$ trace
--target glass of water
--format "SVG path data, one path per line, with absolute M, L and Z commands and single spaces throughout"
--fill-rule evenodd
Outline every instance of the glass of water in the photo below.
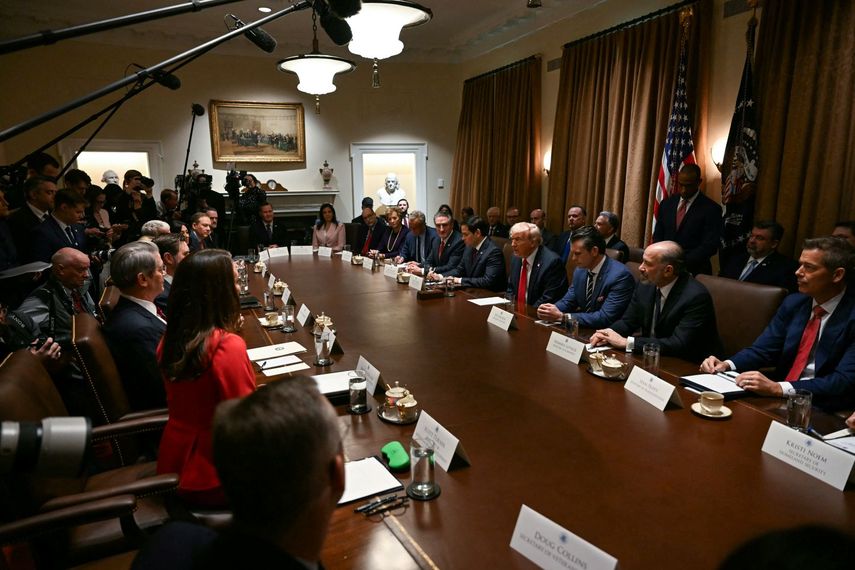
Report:
M 349 388 L 349 397 L 350 395 L 348 410 L 351 414 L 362 414 L 367 413 L 371 409 L 368 404 L 367 399 L 367 380 L 365 372 L 361 370 L 357 370 L 348 372 Z
M 787 404 L 787 425 L 792 428 L 802 432 L 807 432 L 810 425 L 812 400 L 812 393 L 806 390 L 800 389 L 788 395 Z
M 416 500 L 429 500 L 437 497 L 440 493 L 440 486 L 434 481 L 435 468 L 434 449 L 432 444 L 424 444 L 414 439 L 412 439 L 410 449 L 411 473 L 411 482 L 406 489 L 407 495 Z

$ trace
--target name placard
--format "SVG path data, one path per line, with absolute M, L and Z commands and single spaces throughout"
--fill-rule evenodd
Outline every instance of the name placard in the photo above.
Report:
M 367 389 L 368 393 L 373 394 L 375 393 L 380 377 L 380 371 L 364 358 L 365 357 L 360 355 L 356 368 L 358 370 L 365 372 L 367 380 Z
M 319 257 L 331 258 L 332 254 L 332 248 L 330 247 L 324 246 L 320 246 L 318 249 L 318 253 Z
M 776 421 L 772 421 L 766 437 L 762 447 L 762 451 L 834 487 L 839 490 L 843 491 L 852 473 L 855 456 L 844 451 L 840 450 Z
M 269 260 L 270 256 L 269 250 L 265 248 L 266 249 L 259 251 L 259 256 L 260 260 L 264 261 L 265 260 Z
M 579 364 L 582 355 L 584 351 L 585 345 L 581 342 L 569 337 L 553 331 L 550 336 L 546 349 L 547 351 L 575 364 Z
M 290 248 L 290 252 L 291 256 L 313 255 L 314 251 L 311 245 L 305 246 L 292 245 Z
M 273 285 L 275 282 L 275 276 L 271 273 L 268 279 L 267 283 L 267 287 L 272 289 Z
M 503 310 L 495 306 L 493 306 L 487 318 L 487 322 L 503 330 L 508 331 L 514 324 L 514 314 Z
M 297 320 L 301 326 L 305 327 L 311 316 L 311 313 L 308 307 L 304 304 L 302 304 L 297 314 Z
M 290 289 L 287 287 L 283 289 L 282 300 L 283 304 L 287 304 L 289 301 L 291 297 L 291 293 Z
M 268 254 L 270 258 L 278 257 L 288 255 L 289 251 L 287 247 L 272 247 L 265 250 Z
M 265 264 L 263 268 L 261 273 L 262 277 L 263 278 L 268 276 L 268 268 L 266 264 Z
M 389 277 L 395 279 L 397 276 L 397 267 L 393 264 L 388 264 L 384 266 L 384 276 Z
M 442 426 L 423 409 L 420 415 L 411 439 L 416 440 L 423 445 L 433 447 L 435 461 L 443 470 L 448 471 L 454 457 L 458 457 L 468 465 L 471 463 L 458 439 Z
M 343 251 L 341 257 L 344 262 L 351 263 L 352 261 L 353 256 L 353 252 L 351 251 Z
M 362 268 L 368 271 L 372 271 L 374 266 L 374 259 L 372 258 L 367 257 L 363 257 Z
M 510 546 L 538 566 L 545 569 L 606 570 L 615 570 L 618 563 L 617 559 L 523 504 L 514 529 Z
M 413 289 L 417 291 L 421 291 L 424 286 L 424 277 L 412 274 L 409 280 L 409 288 Z
M 662 411 L 671 403 L 682 408 L 683 405 L 675 386 L 674 386 L 639 367 L 635 366 L 624 385 L 625 389 Z

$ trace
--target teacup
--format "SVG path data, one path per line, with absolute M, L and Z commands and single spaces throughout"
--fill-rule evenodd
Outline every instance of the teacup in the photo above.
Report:
M 410 394 L 406 388 L 398 386 L 388 388 L 385 393 L 386 402 L 389 407 L 393 407 L 396 406 L 398 401 Z
M 698 402 L 702 411 L 707 414 L 712 415 L 720 415 L 722 412 L 721 408 L 722 408 L 724 400 L 724 396 L 719 393 L 711 391 L 705 391 L 700 393 Z
M 621 376 L 625 371 L 627 365 L 616 358 L 610 357 L 605 357 L 601 364 L 604 375 L 608 378 L 616 378 Z
M 254 272 L 257 273 L 261 273 L 266 267 L 265 263 L 262 261 L 258 261 L 254 266 Z
M 592 370 L 597 373 L 601 373 L 603 369 L 602 364 L 605 357 L 602 353 L 598 352 L 588 353 L 588 360 Z
M 409 421 L 415 419 L 418 412 L 418 403 L 410 394 L 398 400 L 396 404 L 399 417 L 401 421 Z
M 278 280 L 274 282 L 273 286 L 273 290 L 274 294 L 278 295 L 282 295 L 287 285 L 286 283 L 280 280 Z
M 406 284 L 409 283 L 410 278 L 410 274 L 405 272 L 398 272 L 396 278 L 398 283 Z
M 279 316 L 278 312 L 269 312 L 265 314 L 265 318 L 267 322 L 268 325 L 274 325 L 279 323 Z

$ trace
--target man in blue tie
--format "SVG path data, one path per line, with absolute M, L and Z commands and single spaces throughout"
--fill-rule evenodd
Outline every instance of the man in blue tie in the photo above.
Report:
M 587 215 L 585 208 L 580 205 L 572 205 L 568 210 L 567 216 L 568 230 L 562 233 L 554 243 L 554 251 L 560 256 L 562 261 L 566 263 L 567 260 L 570 255 L 571 241 L 571 237 L 574 231 L 586 225 Z
M 395 263 L 399 264 L 405 262 L 413 262 L 419 265 L 423 264 L 431 250 L 433 244 L 433 240 L 437 238 L 436 231 L 432 228 L 427 226 L 425 214 L 421 211 L 415 210 L 409 214 L 408 219 L 409 232 L 401 249 L 400 255 L 395 258 Z
M 86 200 L 74 191 L 65 189 L 57 192 L 54 199 L 55 208 L 46 221 L 34 227 L 31 233 L 30 261 L 39 261 L 50 262 L 52 255 L 61 249 L 67 247 L 73 248 L 82 252 L 86 251 L 85 237 L 81 223 L 83 219 Z
M 775 221 L 768 220 L 755 222 L 746 245 L 746 250 L 743 254 L 732 256 L 728 263 L 722 267 L 719 276 L 754 283 L 769 285 L 786 288 L 791 293 L 796 291 L 797 287 L 795 273 L 799 264 L 790 258 L 779 253 L 777 249 L 785 229 Z

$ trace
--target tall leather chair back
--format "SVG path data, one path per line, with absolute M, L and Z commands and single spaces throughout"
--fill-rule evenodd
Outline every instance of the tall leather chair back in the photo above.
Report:
M 627 269 L 628 269 L 635 279 L 636 283 L 640 281 L 640 277 L 641 275 L 639 269 L 640 264 L 634 261 L 630 261 L 625 264 Z
M 505 264 L 506 275 L 510 275 L 512 258 L 513 258 L 513 250 L 511 245 L 509 242 L 504 244 L 502 248 Z
M 99 301 L 99 308 L 103 320 L 105 321 L 117 304 L 120 298 L 120 292 L 118 288 L 113 285 L 107 285 L 105 287 Z

